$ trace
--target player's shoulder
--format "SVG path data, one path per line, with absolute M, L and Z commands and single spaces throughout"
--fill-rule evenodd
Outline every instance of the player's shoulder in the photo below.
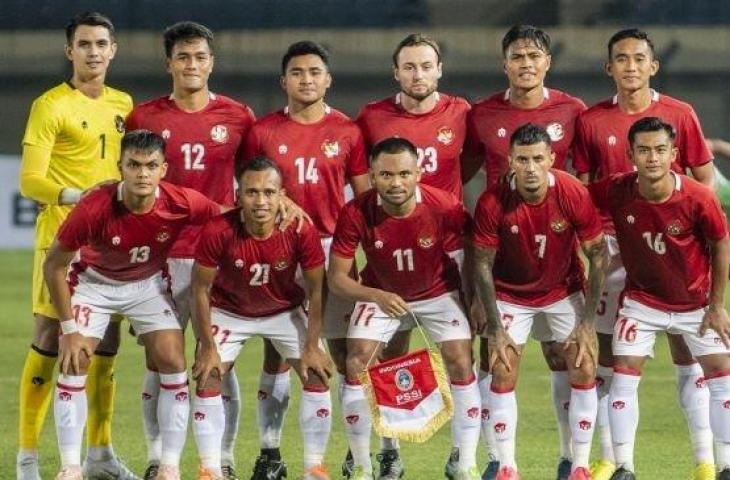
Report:
M 211 92 L 212 99 L 217 106 L 221 108 L 234 111 L 241 114 L 247 114 L 252 112 L 252 109 L 245 103 L 224 95 L 218 94 L 217 93 L 213 94 Z
M 159 183 L 157 195 L 170 201 L 175 205 L 188 205 L 190 201 L 203 200 L 208 200 L 205 196 L 197 190 L 168 182 L 163 180 Z
M 369 102 L 363 106 L 357 118 L 366 118 L 371 116 L 395 111 L 396 101 L 394 96 L 390 96 L 388 97 Z
M 490 111 L 498 109 L 504 109 L 507 103 L 505 99 L 506 91 L 501 91 L 495 93 L 488 97 L 481 99 L 474 103 L 471 109 L 473 113 L 477 113 L 485 111 Z
M 688 199 L 702 202 L 703 203 L 709 200 L 713 200 L 716 196 L 715 192 L 707 186 L 696 180 L 688 176 L 682 174 L 674 173 L 677 184 L 676 188 L 685 195 Z
M 441 189 L 436 187 L 424 184 L 418 184 L 416 195 L 421 197 L 420 199 L 426 206 L 448 209 L 452 208 L 460 203 L 459 199 L 450 192 Z
M 132 116 L 147 115 L 155 114 L 168 109 L 170 104 L 169 96 L 163 96 L 155 98 L 140 103 L 134 106 L 131 114 Z
M 561 90 L 555 89 L 547 89 L 548 93 L 548 97 L 551 101 L 551 104 L 563 107 L 571 107 L 581 112 L 587 109 L 586 104 L 579 98 Z
M 325 121 L 332 125 L 335 125 L 339 127 L 352 127 L 356 126 L 355 122 L 348 115 L 343 112 L 328 105 L 326 109 L 326 114 Z
M 256 121 L 253 128 L 269 128 L 277 126 L 286 122 L 289 120 L 283 109 L 281 109 L 269 113 L 263 116 Z
M 75 95 L 74 90 L 68 83 L 64 82 L 47 90 L 37 97 L 34 100 L 33 104 L 34 108 L 40 108 L 47 113 L 58 113 L 64 109 L 68 105 L 72 103 Z
M 240 218 L 241 208 L 235 208 L 220 215 L 216 215 L 209 220 L 206 225 L 206 232 L 210 234 L 219 232 L 236 230 L 241 224 Z
M 565 188 L 578 189 L 582 190 L 586 188 L 583 183 L 577 178 L 573 175 L 565 171 L 560 170 L 556 169 L 551 169 L 550 174 L 554 179 L 556 185 L 564 186 Z
M 105 86 L 104 96 L 107 101 L 111 103 L 118 103 L 129 107 L 128 110 L 131 110 L 133 104 L 131 95 L 123 91 L 110 86 Z
M 439 92 L 440 99 L 443 101 L 447 108 L 456 110 L 462 112 L 468 112 L 472 108 L 470 103 L 464 98 L 459 96 L 447 94 Z
M 601 101 L 592 105 L 580 115 L 579 119 L 584 123 L 589 123 L 599 121 L 606 115 L 616 111 L 617 107 L 613 97 Z
M 121 199 L 121 182 L 114 182 L 102 186 L 84 195 L 75 208 L 85 210 L 91 218 L 98 216 L 98 213 L 110 208 L 114 201 Z
M 674 97 L 669 96 L 664 94 L 656 93 L 659 106 L 663 109 L 674 111 L 680 114 L 689 114 L 694 111 L 693 107 L 688 103 L 684 101 Z

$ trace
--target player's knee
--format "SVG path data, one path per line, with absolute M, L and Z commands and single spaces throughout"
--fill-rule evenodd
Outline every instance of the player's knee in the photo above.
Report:
M 561 351 L 563 345 L 556 342 L 541 342 L 542 353 L 548 367 L 552 371 L 566 371 L 568 368 Z
M 310 370 L 307 380 L 303 384 L 304 390 L 314 392 L 325 392 L 329 390 L 329 388 L 327 384 L 323 382 L 321 378 Z
M 517 380 L 517 370 L 516 365 L 511 365 L 509 370 L 502 362 L 496 362 L 492 370 L 492 385 L 500 389 L 509 389 L 514 388 Z
M 367 352 L 357 350 L 359 351 L 348 351 L 346 359 L 346 376 L 350 379 L 356 379 L 359 374 L 364 370 L 367 364 L 369 356 Z
M 286 372 L 290 368 L 289 366 L 279 353 L 269 341 L 265 340 L 264 343 L 264 352 L 262 368 L 267 373 L 273 375 Z
M 41 315 L 35 315 L 35 329 L 33 341 L 33 345 L 38 349 L 44 352 L 55 354 L 58 352 L 58 341 L 60 333 L 60 324 L 58 320 Z
M 208 397 L 221 395 L 222 389 L 222 384 L 220 376 L 211 376 L 206 379 L 204 383 L 197 382 L 196 387 L 196 394 L 200 397 Z
M 108 326 L 104 336 L 96 348 L 96 352 L 103 355 L 116 355 L 119 349 L 121 334 L 121 321 L 111 321 Z
M 347 351 L 346 344 L 344 339 L 332 339 L 327 341 L 330 355 L 338 373 L 342 375 L 346 375 L 347 369 L 346 363 L 347 359 Z

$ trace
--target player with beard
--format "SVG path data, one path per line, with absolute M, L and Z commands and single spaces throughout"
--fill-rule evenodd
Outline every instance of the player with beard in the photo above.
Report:
M 486 188 L 496 185 L 509 169 L 508 162 L 511 136 L 518 127 L 529 122 L 544 127 L 550 136 L 555 160 L 554 168 L 562 170 L 567 168 L 572 154 L 575 125 L 578 115 L 587 108 L 582 101 L 561 91 L 547 88 L 543 82 L 551 66 L 551 38 L 546 32 L 530 25 L 518 25 L 511 28 L 502 39 L 503 68 L 509 83 L 509 88 L 475 104 L 468 116 L 468 134 L 464 153 L 465 164 L 464 181 L 468 181 L 481 167 L 486 171 Z M 558 346 L 552 339 L 549 331 L 542 329 L 544 322 L 535 322 L 533 336 L 541 342 L 543 354 L 551 371 L 551 385 L 553 405 L 559 429 L 560 449 L 557 479 L 564 480 L 570 474 L 572 458 L 570 428 L 567 405 L 571 394 L 569 375 Z M 482 337 L 480 347 L 481 357 L 479 379 L 482 401 L 486 403 L 491 377 L 488 370 L 488 351 L 486 339 Z M 483 478 L 490 480 L 495 477 L 499 464 L 495 451 L 492 431 L 486 427 L 487 421 L 483 418 L 483 436 L 487 444 L 489 464 Z
M 345 115 L 326 104 L 324 97 L 332 82 L 329 66 L 329 53 L 319 44 L 309 41 L 301 41 L 291 45 L 283 57 L 281 67 L 281 85 L 287 96 L 287 107 L 261 118 L 252 128 L 245 146 L 245 160 L 264 155 L 276 163 L 283 173 L 283 186 L 288 197 L 300 205 L 310 217 L 320 236 L 325 253 L 329 257 L 330 244 L 340 210 L 345 202 L 345 186 L 348 181 L 356 195 L 368 190 L 367 163 L 362 135 L 356 124 Z M 256 461 L 254 480 L 279 479 L 286 471 L 279 449 L 283 421 L 289 399 L 289 372 L 281 357 L 268 341 L 265 345 L 264 365 L 259 384 L 258 411 L 261 451 Z M 352 303 L 333 293 L 327 293 L 321 336 L 326 340 L 339 374 L 340 392 L 344 385 L 347 321 L 352 310 Z
M 651 78 L 659 71 L 659 64 L 652 41 L 645 32 L 635 29 L 618 31 L 609 39 L 606 72 L 614 81 L 617 92 L 615 96 L 593 106 L 579 117 L 576 128 L 576 142 L 574 164 L 580 178 L 586 183 L 600 180 L 616 173 L 633 171 L 629 155 L 628 131 L 633 123 L 644 117 L 655 116 L 672 125 L 676 132 L 675 145 L 679 153 L 670 167 L 678 173 L 691 172 L 695 179 L 712 188 L 714 181 L 714 170 L 711 153 L 706 145 L 698 118 L 690 105 L 653 90 L 650 85 Z M 594 466 L 593 472 L 595 480 L 607 480 L 614 469 L 611 435 L 608 423 L 607 397 L 613 375 L 613 357 L 611 346 L 620 293 L 624 289 L 626 275 L 614 234 L 614 226 L 609 215 L 602 212 L 611 258 L 611 262 L 596 327 L 599 341 L 599 408 L 598 425 L 601 447 L 601 458 Z M 679 402 L 687 419 L 696 465 L 693 479 L 708 480 L 714 478 L 712 439 L 708 410 L 709 394 L 701 381 L 702 371 L 681 336 L 669 332 L 667 336 L 676 370 Z
M 423 34 L 410 34 L 398 44 L 392 56 L 394 78 L 400 86 L 400 92 L 394 96 L 368 104 L 360 112 L 356 121 L 361 128 L 368 148 L 385 139 L 396 136 L 407 139 L 417 147 L 419 166 L 422 172 L 421 183 L 439 188 L 450 193 L 461 200 L 463 195 L 460 157 L 466 135 L 466 117 L 470 107 L 467 101 L 462 98 L 438 92 L 438 83 L 443 73 L 441 49 L 435 40 Z M 382 438 L 379 458 L 381 479 L 398 479 L 404 474 L 404 467 L 400 458 L 398 442 L 394 439 Z M 384 358 L 401 355 L 407 350 L 410 338 L 409 332 L 405 331 L 397 333 L 383 353 Z M 462 245 L 457 241 L 449 245 L 449 250 L 460 264 L 463 260 Z M 351 468 L 351 457 L 348 453 L 343 472 Z M 454 451 L 454 461 L 459 452 Z

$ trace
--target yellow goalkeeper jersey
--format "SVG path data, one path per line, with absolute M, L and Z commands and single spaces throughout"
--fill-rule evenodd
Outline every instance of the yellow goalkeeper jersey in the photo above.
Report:
M 68 83 L 63 83 L 49 90 L 35 100 L 32 106 L 23 141 L 23 157 L 20 174 L 20 189 L 23 195 L 37 201 L 41 206 L 36 225 L 36 249 L 44 249 L 50 246 L 60 226 L 73 206 L 58 205 L 60 192 L 67 187 L 85 190 L 102 181 L 119 178 L 117 163 L 120 156 L 120 142 L 124 132 L 124 122 L 132 107 L 132 99 L 128 94 L 105 86 L 102 95 L 95 99 L 88 97 Z

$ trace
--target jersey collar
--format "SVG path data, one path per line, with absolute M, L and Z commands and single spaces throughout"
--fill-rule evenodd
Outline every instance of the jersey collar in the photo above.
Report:
M 401 105 L 402 101 L 402 92 L 398 92 L 395 97 L 394 102 L 397 105 Z M 434 97 L 437 103 L 440 101 L 440 95 L 438 91 L 434 91 Z
M 327 104 L 325 102 L 324 107 L 325 116 L 331 113 L 331 107 Z M 284 115 L 289 115 L 289 110 L 288 105 L 283 108 Z
M 659 101 L 659 97 L 660 97 L 659 93 L 655 90 L 654 89 L 650 89 L 651 93 L 651 102 L 655 102 Z M 617 106 L 618 102 L 618 96 L 617 94 L 612 97 L 612 104 Z
M 116 200 L 120 202 L 123 201 L 123 187 L 124 181 L 121 181 L 118 183 L 117 190 Z M 155 192 L 155 198 L 159 198 L 160 194 L 160 190 L 159 186 L 157 186 Z
M 505 90 L 505 91 L 503 99 L 505 101 L 509 101 L 511 97 L 511 89 L 509 88 Z M 543 95 L 545 99 L 549 99 L 550 95 L 549 94 L 549 89 L 545 87 L 543 87 Z
M 421 190 L 419 186 L 417 186 L 415 192 L 416 203 L 418 204 L 422 203 L 422 194 Z M 382 206 L 382 200 L 381 196 L 378 193 L 376 196 L 376 201 L 378 206 Z
M 510 190 L 515 191 L 516 189 L 516 184 L 515 173 L 511 173 L 509 179 Z M 548 183 L 549 187 L 554 187 L 555 185 L 555 177 L 553 173 L 552 172 L 548 172 Z
M 215 93 L 209 91 L 209 99 L 212 100 L 216 100 L 217 96 Z M 174 93 L 171 93 L 168 98 L 170 101 L 174 101 L 175 100 Z

